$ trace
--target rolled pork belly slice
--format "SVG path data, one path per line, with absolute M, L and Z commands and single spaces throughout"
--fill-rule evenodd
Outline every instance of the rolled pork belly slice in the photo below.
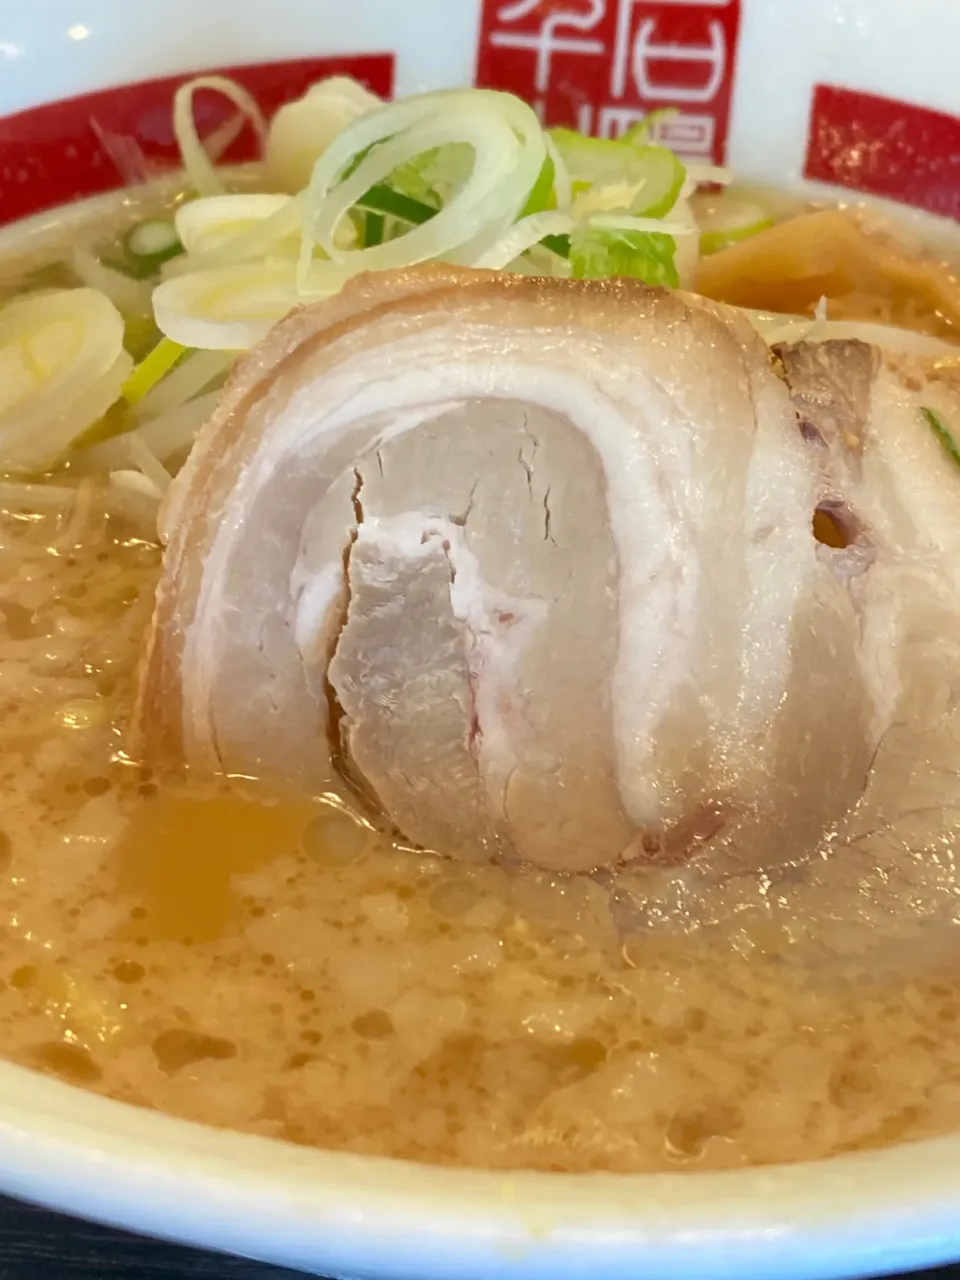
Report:
M 576 873 L 642 860 L 679 861 L 725 845 L 750 856 L 812 844 L 858 802 L 875 748 L 893 713 L 901 617 L 871 585 L 884 536 L 870 522 L 894 518 L 870 474 L 871 395 L 881 362 L 869 347 L 860 406 L 866 444 L 852 473 L 819 403 L 803 418 L 804 352 L 772 354 L 740 314 L 704 299 L 629 282 L 562 281 L 423 267 L 356 280 L 335 299 L 294 312 L 240 363 L 163 508 L 164 566 L 141 675 L 134 736 L 145 760 L 208 772 L 252 774 L 316 794 L 348 786 L 406 841 L 462 858 L 505 858 Z M 871 549 L 824 548 L 813 535 L 814 511 L 830 501 L 860 522 Z M 940 485 L 949 462 L 922 426 L 923 464 Z

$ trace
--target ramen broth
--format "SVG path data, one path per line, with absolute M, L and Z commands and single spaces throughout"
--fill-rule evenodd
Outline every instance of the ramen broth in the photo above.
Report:
M 0 1032 L 6 1058 L 100 1093 L 192 1120 L 322 1147 L 456 1165 L 581 1171 L 706 1169 L 815 1158 L 960 1128 L 960 956 L 953 919 L 959 886 L 953 861 L 957 814 L 946 814 L 935 856 L 903 845 L 881 862 L 857 849 L 826 846 L 806 865 L 712 879 L 709 868 L 665 869 L 635 877 L 569 877 L 458 861 L 395 845 L 336 796 L 307 799 L 271 793 L 253 779 L 200 780 L 150 774 L 125 752 L 141 640 L 159 571 L 160 549 L 91 479 L 68 502 L 0 513 Z M 11 289 L 43 286 L 30 261 L 5 271 Z
M 643 921 L 622 910 L 616 883 L 473 866 L 393 846 L 331 796 L 312 802 L 269 794 L 247 779 L 205 784 L 149 776 L 124 754 L 123 741 L 142 629 L 158 570 L 159 552 L 87 494 L 63 514 L 6 515 L 0 523 L 3 825 L 0 1023 L 6 1057 L 110 1096 L 199 1121 L 330 1148 L 502 1168 L 650 1170 L 717 1167 L 816 1157 L 960 1126 L 960 994 L 952 929 L 910 930 L 935 875 L 913 887 L 914 903 L 886 914 L 858 901 L 861 869 L 791 899 L 753 876 L 735 892 L 713 885 L 711 926 L 695 892 L 673 903 L 667 884 Z M 953 864 L 940 868 L 939 889 L 953 894 Z

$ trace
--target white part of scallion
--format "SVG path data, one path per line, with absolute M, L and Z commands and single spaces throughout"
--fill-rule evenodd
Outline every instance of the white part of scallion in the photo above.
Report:
M 279 239 L 285 234 L 295 234 L 299 228 L 299 218 L 294 212 L 295 200 L 285 195 L 244 193 L 208 197 L 185 203 L 177 210 L 175 231 L 187 252 L 194 256 L 194 262 L 201 255 L 212 255 L 222 248 L 221 261 L 207 261 L 204 265 L 229 265 L 229 261 L 239 262 L 244 260 L 244 255 L 257 256 L 261 248 L 273 247 L 268 243 L 275 231 Z M 267 234 L 253 240 L 248 233 L 256 230 Z M 288 215 L 270 224 L 269 220 L 282 211 Z M 252 253 L 248 247 L 252 243 Z
M 154 292 L 154 312 L 157 325 L 164 334 L 185 346 L 208 350 L 235 351 L 247 349 L 261 340 L 273 325 L 306 297 L 319 298 L 339 292 L 349 273 L 334 263 L 314 262 L 304 279 L 299 278 L 297 265 L 291 261 L 269 260 L 201 271 L 162 282 Z
M 101 416 L 119 396 L 121 387 L 133 368 L 133 360 L 123 348 L 124 320 L 118 308 L 102 293 L 88 287 L 20 298 L 7 304 L 0 312 L 0 469 L 11 471 L 40 470 L 56 461 L 79 435 Z
M 307 186 L 313 166 L 333 140 L 355 119 L 383 105 L 383 101 L 353 79 L 336 75 L 315 84 L 299 99 L 280 108 L 270 123 L 264 156 L 267 181 L 278 189 L 293 193 Z
M 201 197 L 224 193 L 224 185 L 197 131 L 193 110 L 193 98 L 200 89 L 214 90 L 226 96 L 249 120 L 257 134 L 262 147 L 265 142 L 267 129 L 263 115 L 254 98 L 238 83 L 222 76 L 199 76 L 180 86 L 175 93 L 173 114 L 174 130 L 188 178 Z
M 300 261 L 301 276 L 309 269 L 315 244 L 352 274 L 360 271 L 393 269 L 445 257 L 485 233 L 504 233 L 520 213 L 546 158 L 544 135 L 534 111 L 511 95 L 481 89 L 422 94 L 384 107 L 359 118 L 333 141 L 316 164 L 303 200 L 303 237 Z M 338 245 L 335 233 L 342 220 L 371 187 L 387 179 L 394 170 L 434 148 L 464 143 L 473 151 L 473 168 L 435 216 L 396 239 L 357 250 L 344 250 Z M 345 179 L 342 174 L 352 162 L 357 166 Z
M 488 249 L 478 255 L 473 262 L 474 267 L 503 270 L 546 236 L 568 234 L 575 224 L 569 214 L 556 211 L 546 211 L 530 215 L 514 224 Z

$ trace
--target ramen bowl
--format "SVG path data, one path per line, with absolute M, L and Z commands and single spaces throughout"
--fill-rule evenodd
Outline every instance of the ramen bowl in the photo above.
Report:
M 788 0 L 359 0 L 336 12 L 303 0 L 152 0 L 126 7 L 113 0 L 49 0 L 0 13 L 0 244 L 10 244 L 14 223 L 32 218 L 30 235 L 70 226 L 71 202 L 96 200 L 131 178 L 131 162 L 148 178 L 171 168 L 177 153 L 169 116 L 172 90 L 189 75 L 226 72 L 248 89 L 268 115 L 324 75 L 349 73 L 383 96 L 474 83 L 512 91 L 533 102 L 545 120 L 613 138 L 654 110 L 678 109 L 657 119 L 657 139 L 693 162 L 728 165 L 747 180 L 884 203 L 948 243 L 960 213 L 960 140 L 955 67 L 960 14 L 947 0 L 810 0 L 802 7 Z M 322 1274 L 391 1278 L 571 1277 L 846 1277 L 930 1265 L 960 1257 L 960 1135 L 815 1163 L 718 1173 L 588 1175 L 470 1171 L 315 1150 L 197 1125 L 99 1097 L 16 1066 L 1 1065 L 0 1078 L 0 1191 L 103 1222 Z M 248 160 L 255 140 L 240 134 L 225 158 Z

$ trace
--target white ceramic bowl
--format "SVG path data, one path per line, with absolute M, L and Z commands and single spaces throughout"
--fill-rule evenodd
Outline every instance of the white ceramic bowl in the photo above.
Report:
M 680 106 L 663 139 L 686 154 L 730 162 L 743 176 L 792 185 L 806 178 L 905 203 L 912 209 L 960 220 L 960 90 L 957 77 L 960 9 L 955 0 L 532 0 L 242 0 L 46 0 L 32 5 L 0 1 L 0 223 L 108 189 L 118 178 L 102 148 L 105 134 L 133 134 L 150 163 L 170 161 L 170 85 L 186 72 L 235 67 L 268 110 L 334 68 L 365 76 L 377 89 L 401 92 L 481 80 L 540 100 L 547 118 L 613 134 L 643 111 L 670 104 Z M 0 1065 L 0 1190 L 104 1221 L 327 1274 L 477 1280 L 481 1277 L 738 1277 L 843 1277 L 928 1265 L 960 1257 L 960 1136 L 816 1164 L 724 1174 L 640 1176 L 505 1175 L 445 1170 L 304 1149 L 192 1125 L 95 1097 L 15 1067 Z

